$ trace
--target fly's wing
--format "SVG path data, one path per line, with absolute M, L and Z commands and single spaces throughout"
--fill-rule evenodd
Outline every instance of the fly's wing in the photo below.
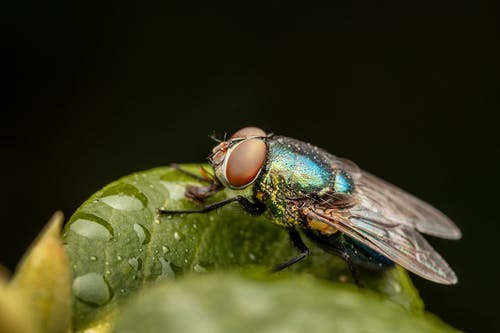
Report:
M 398 188 L 360 169 L 352 162 L 330 155 L 330 160 L 333 167 L 343 170 L 351 175 L 354 185 L 354 192 L 349 195 L 350 205 L 342 209 L 338 209 L 333 206 L 336 200 L 318 200 L 304 213 L 308 218 L 326 223 L 383 255 L 416 274 L 437 283 L 450 284 L 456 283 L 457 279 L 455 273 L 419 232 L 449 239 L 457 239 L 461 237 L 460 230 L 443 214 L 428 204 Z
M 456 274 L 441 257 L 419 233 L 418 231 L 404 224 L 384 224 L 376 221 L 350 216 L 348 210 L 344 211 L 322 207 L 318 204 L 308 209 L 305 213 L 308 219 L 319 221 L 328 224 L 372 249 L 382 254 L 412 272 L 434 282 L 445 284 L 453 284 L 457 282 Z
M 368 220 L 384 224 L 401 225 L 405 225 L 411 229 L 415 229 L 423 233 L 430 235 L 448 239 L 457 239 L 461 238 L 461 232 L 450 219 L 434 207 L 391 184 L 371 174 L 356 167 L 353 162 L 330 155 L 330 160 L 334 168 L 342 169 L 350 174 L 354 182 L 356 206 L 351 209 L 351 214 L 356 218 Z

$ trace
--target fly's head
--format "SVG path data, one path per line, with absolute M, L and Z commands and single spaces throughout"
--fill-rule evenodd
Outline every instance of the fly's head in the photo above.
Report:
M 246 127 L 234 133 L 228 140 L 222 141 L 214 148 L 208 160 L 214 169 L 215 176 L 220 183 L 225 187 L 233 189 L 242 189 L 252 184 L 258 177 L 265 164 L 267 153 L 267 148 L 266 139 L 268 136 L 262 129 L 255 127 Z

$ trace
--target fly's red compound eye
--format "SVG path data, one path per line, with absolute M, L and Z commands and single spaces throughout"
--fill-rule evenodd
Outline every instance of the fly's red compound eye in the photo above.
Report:
M 266 145 L 261 139 L 249 139 L 239 144 L 231 151 L 226 164 L 226 178 L 229 184 L 237 188 L 239 187 L 243 187 L 250 184 L 256 178 L 264 163 L 266 156 Z M 234 133 L 236 134 L 246 129 L 244 129 Z
M 261 129 L 257 127 L 246 127 L 241 129 L 234 133 L 231 137 L 231 139 L 244 138 L 250 137 L 253 136 L 262 136 L 262 137 L 266 136 L 266 133 Z

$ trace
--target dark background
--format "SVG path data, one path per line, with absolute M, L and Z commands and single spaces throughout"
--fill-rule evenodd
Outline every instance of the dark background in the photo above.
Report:
M 280 5 L 270 2 L 262 7 L 201 6 L 191 3 L 184 7 L 165 4 L 161 7 L 48 3 L 4 12 L 3 64 L 4 98 L 1 126 L 2 179 L 0 261 L 11 269 L 54 210 L 62 209 L 68 216 L 97 189 L 126 174 L 174 162 L 203 162 L 214 143 L 206 137 L 213 130 L 230 133 L 246 125 L 258 125 L 269 131 L 309 141 L 337 155 L 351 158 L 364 168 L 396 184 L 440 208 L 457 223 L 465 235 L 459 242 L 429 239 L 457 272 L 460 282 L 455 286 L 442 286 L 414 277 L 429 310 L 458 328 L 470 331 L 493 331 L 500 327 L 494 317 L 499 278 L 497 237 L 500 231 L 498 216 L 498 124 L 492 116 L 499 106 L 493 88 L 493 47 L 497 44 L 494 9 L 474 1 L 474 7 L 451 6 L 441 7 L 348 4 L 345 8 Z

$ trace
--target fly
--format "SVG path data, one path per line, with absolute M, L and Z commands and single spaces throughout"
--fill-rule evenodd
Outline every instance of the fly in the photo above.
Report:
M 351 161 L 337 157 L 313 145 L 291 138 L 267 133 L 257 127 L 246 127 L 236 132 L 229 138 L 219 142 L 208 159 L 214 171 L 214 177 L 191 174 L 179 168 L 179 170 L 208 183 L 208 186 L 190 186 L 186 188 L 186 197 L 200 203 L 224 188 L 240 190 L 253 185 L 253 196 L 249 198 L 239 195 L 192 210 L 180 210 L 176 211 L 159 208 L 159 214 L 176 214 L 205 213 L 237 201 L 249 214 L 259 215 L 267 211 L 273 222 L 289 230 L 290 238 L 300 254 L 275 267 L 273 271 L 285 269 L 308 256 L 311 252 L 301 239 L 299 230 L 325 250 L 345 259 L 357 283 L 359 283 L 356 267 L 360 266 L 373 270 L 382 270 L 397 264 L 422 277 L 434 282 L 444 284 L 456 284 L 457 277 L 451 268 L 423 237 L 421 233 L 448 239 L 461 239 L 461 232 L 449 218 L 427 203 L 361 169 Z

